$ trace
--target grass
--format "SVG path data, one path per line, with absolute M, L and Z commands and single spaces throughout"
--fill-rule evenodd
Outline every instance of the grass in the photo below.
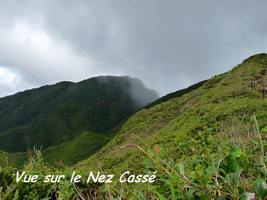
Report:
M 136 148 L 143 157 L 143 169 L 146 174 L 151 174 L 155 171 L 159 171 L 156 184 L 101 184 L 97 185 L 85 183 L 86 180 L 78 184 L 71 184 L 67 181 L 63 181 L 57 184 L 46 184 L 42 183 L 30 184 L 15 183 L 12 177 L 12 170 L 8 168 L 0 170 L 0 177 L 2 188 L 0 188 L 0 198 L 4 200 L 17 198 L 18 199 L 50 198 L 54 195 L 59 199 L 123 199 L 158 199 L 162 200 L 169 199 L 231 199 L 249 199 L 249 197 L 254 197 L 258 199 L 265 200 L 267 195 L 266 182 L 266 171 L 263 170 L 267 163 L 261 159 L 266 157 L 265 147 L 263 142 L 262 133 L 254 115 L 249 123 L 242 121 L 236 126 L 236 130 L 243 130 L 244 127 L 249 128 L 250 139 L 247 138 L 245 133 L 242 131 L 233 135 L 219 135 L 218 137 L 222 142 L 219 146 L 215 147 L 211 144 L 218 141 L 218 139 L 210 136 L 214 136 L 214 130 L 207 128 L 198 131 L 195 137 L 199 139 L 205 136 L 204 142 L 206 142 L 204 152 L 198 151 L 192 155 L 188 152 L 189 148 L 187 148 L 187 157 L 182 157 L 177 160 L 175 160 L 169 149 L 160 146 L 152 147 L 136 135 L 131 135 L 140 142 L 141 145 L 129 144 L 123 148 Z M 38 151 L 23 168 L 32 174 L 37 174 L 42 177 L 47 174 L 51 173 L 55 174 L 66 174 L 69 178 L 73 169 L 65 167 L 58 169 L 46 165 L 40 153 Z M 198 140 L 199 148 L 203 143 Z

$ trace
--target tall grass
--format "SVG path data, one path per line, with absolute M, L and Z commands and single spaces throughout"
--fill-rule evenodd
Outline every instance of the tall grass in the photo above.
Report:
M 165 149 L 168 154 L 162 154 L 164 148 L 158 145 L 152 147 L 135 134 L 131 136 L 137 139 L 138 143 L 125 145 L 121 148 L 134 148 L 139 150 L 144 156 L 143 172 L 149 174 L 154 171 L 158 171 L 157 181 L 153 184 L 121 184 L 117 183 L 109 184 L 88 184 L 83 180 L 81 183 L 75 184 L 65 181 L 55 184 L 46 184 L 42 183 L 30 184 L 16 183 L 14 179 L 14 172 L 17 170 L 10 167 L 4 168 L 0 168 L 0 199 L 5 200 L 36 199 L 51 199 L 66 200 L 70 199 L 91 200 L 95 200 L 104 199 L 109 200 L 140 199 L 178 200 L 186 199 L 190 200 L 199 199 L 208 200 L 215 199 L 226 200 L 230 199 L 251 200 L 253 199 L 266 200 L 267 196 L 266 176 L 266 145 L 261 133 L 256 116 L 251 117 L 252 127 L 254 131 L 249 141 L 248 136 L 236 135 L 232 134 L 228 135 L 223 135 L 224 139 L 214 136 L 211 143 L 221 142 L 222 149 L 215 152 L 215 157 L 211 157 L 207 154 L 201 158 L 188 155 L 187 159 L 176 160 L 172 154 L 168 153 L 168 149 Z M 46 164 L 42 158 L 40 151 L 35 151 L 34 155 L 30 157 L 29 162 L 20 170 L 24 170 L 31 174 L 37 174 L 40 176 L 50 173 L 55 174 L 65 174 L 69 177 L 73 168 L 64 168 L 58 169 Z M 212 148 L 210 143 L 204 149 Z M 99 171 L 103 170 L 101 164 L 99 164 Z M 202 133 L 203 136 L 209 132 Z M 236 134 L 242 134 L 240 131 Z

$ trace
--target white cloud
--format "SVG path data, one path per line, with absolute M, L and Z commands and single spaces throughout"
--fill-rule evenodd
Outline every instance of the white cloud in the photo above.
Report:
M 1 37 L 0 38 L 0 65 L 7 66 L 11 69 L 15 70 L 20 74 L 22 78 L 36 86 L 52 83 L 63 80 L 71 80 L 75 81 L 87 78 L 98 73 L 98 71 L 93 61 L 89 58 L 78 55 L 66 42 L 54 39 L 40 27 L 36 26 L 33 26 L 25 21 L 16 21 L 13 26 L 8 29 L 0 30 Z
M 1 67 L 0 68 L 0 84 L 3 85 L 4 85 L 9 88 L 13 90 L 16 88 L 18 78 L 17 74 L 15 74 L 5 68 Z
M 14 72 L 11 71 L 4 67 L 0 67 L 0 97 L 6 95 L 11 94 L 18 91 L 31 86 L 29 84 L 25 82 L 24 82 L 20 76 Z

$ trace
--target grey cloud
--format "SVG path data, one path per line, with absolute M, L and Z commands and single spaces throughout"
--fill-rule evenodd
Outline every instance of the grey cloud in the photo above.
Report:
M 156 89 L 162 95 L 174 90 L 182 88 L 218 73 L 225 72 L 233 66 L 252 54 L 267 51 L 267 15 L 266 10 L 267 2 L 263 0 L 253 1 L 247 0 L 225 1 L 203 0 L 172 0 L 168 1 L 162 0 L 131 1 L 119 0 L 110 1 L 64 0 L 55 1 L 49 0 L 37 1 L 31 0 L 20 2 L 22 1 L 4 1 L 0 3 L 0 17 L 1 31 L 14 29 L 14 24 L 23 21 L 28 22 L 33 30 L 40 30 L 48 35 L 56 48 L 61 52 L 55 55 L 52 49 L 51 56 L 44 56 L 42 52 L 36 52 L 26 46 L 9 43 L 8 39 L 12 41 L 12 37 L 7 33 L 4 41 L 0 39 L 1 46 L 0 51 L 0 65 L 10 66 L 20 71 L 22 77 L 36 85 L 65 79 L 74 80 L 101 74 L 128 75 L 140 78 L 148 87 Z M 14 56 L 13 49 L 17 49 Z

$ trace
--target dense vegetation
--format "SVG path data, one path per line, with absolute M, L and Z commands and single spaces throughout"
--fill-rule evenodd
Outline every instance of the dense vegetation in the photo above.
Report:
M 267 129 L 267 99 L 263 97 L 264 84 L 267 79 L 267 54 L 259 54 L 249 58 L 229 72 L 215 77 L 198 85 L 184 94 L 166 97 L 134 114 L 122 125 L 115 137 L 96 153 L 85 160 L 72 167 L 62 167 L 54 169 L 45 164 L 39 152 L 34 156 L 30 157 L 30 161 L 23 169 L 33 174 L 62 173 L 70 175 L 74 169 L 77 173 L 86 175 L 91 170 L 118 175 L 127 170 L 134 174 L 151 174 L 157 170 L 157 181 L 152 184 L 131 183 L 123 184 L 116 182 L 109 184 L 86 184 L 84 181 L 78 184 L 71 184 L 66 181 L 55 184 L 29 184 L 15 183 L 11 168 L 5 168 L 0 171 L 2 190 L 2 199 L 39 199 L 44 197 L 58 199 L 158 199 L 162 200 L 169 199 L 219 199 L 223 200 L 234 199 L 248 200 L 256 199 L 265 200 L 267 196 L 267 171 L 266 167 L 267 159 L 266 151 L 267 145 L 266 139 Z
M 77 156 L 79 160 L 84 158 L 94 152 L 109 140 L 114 129 L 127 117 L 141 107 L 157 99 L 157 95 L 154 91 L 146 89 L 139 80 L 128 77 L 116 77 L 108 76 L 92 78 L 78 83 L 65 82 L 30 90 L 0 99 L 0 149 L 7 152 L 1 154 L 10 157 L 10 163 L 18 163 L 25 158 L 25 153 L 16 153 L 30 151 L 34 148 L 32 147 L 45 149 L 44 154 L 49 154 L 45 156 L 50 161 L 52 157 L 56 159 L 50 152 L 62 152 L 66 145 L 70 148 L 79 152 L 83 151 L 87 153 L 82 156 Z M 81 141 L 80 135 L 86 132 L 90 135 L 86 139 L 86 145 L 95 144 L 89 147 L 83 146 L 77 141 Z M 62 159 L 68 163 L 75 163 L 72 161 Z M 67 155 L 62 155 L 64 159 Z M 136 92 L 139 91 L 139 96 Z M 64 148 L 61 144 L 64 143 Z

